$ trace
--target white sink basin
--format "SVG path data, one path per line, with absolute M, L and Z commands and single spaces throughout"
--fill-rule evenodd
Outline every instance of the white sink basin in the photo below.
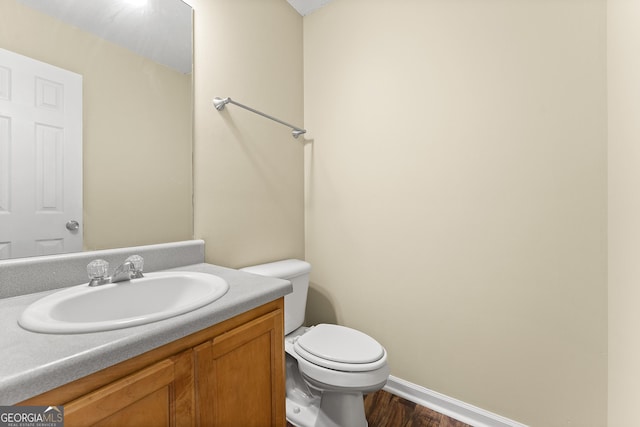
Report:
M 145 273 L 145 277 L 117 283 L 91 287 L 86 284 L 71 287 L 49 295 L 33 303 L 25 309 L 18 322 L 23 328 L 36 332 L 63 334 L 93 332 L 119 329 L 153 322 L 169 318 L 200 308 L 222 297 L 230 288 L 225 280 L 217 276 L 194 272 L 159 272 L 157 273 Z

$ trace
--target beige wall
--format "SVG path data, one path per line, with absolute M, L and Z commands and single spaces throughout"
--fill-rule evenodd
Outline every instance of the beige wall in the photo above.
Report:
M 213 97 L 228 97 L 286 121 L 301 126 L 303 121 L 302 18 L 283 0 L 191 0 L 195 13 L 195 89 L 194 170 L 195 236 L 206 241 L 206 260 L 215 264 L 236 267 L 291 257 L 304 257 L 303 146 L 300 141 L 293 139 L 288 128 L 230 104 L 222 113 L 212 106 Z
M 334 321 L 363 330 L 380 340 L 388 348 L 393 375 L 532 426 L 605 426 L 607 414 L 606 153 L 605 1 L 601 0 L 429 0 L 335 0 L 304 19 L 304 64 L 305 126 L 314 132 L 315 142 L 306 148 L 306 254 L 313 267 L 308 321 Z
M 191 191 L 191 139 L 192 127 L 191 76 L 179 73 L 134 54 L 127 50 L 63 23 L 22 5 L 14 0 L 0 0 L 0 47 L 83 75 L 84 249 L 98 249 L 139 245 L 189 239 L 193 236 Z
M 638 113 L 640 109 L 640 34 L 640 2 L 624 0 L 608 0 L 608 72 L 609 138 L 608 142 L 609 182 L 609 339 L 609 427 L 626 427 L 638 424 L 638 403 L 640 399 L 640 336 L 637 329 L 640 324 L 640 312 L 638 305 L 640 298 L 640 264 L 637 257 L 640 252 L 640 194 L 637 187 L 640 182 L 640 119 Z

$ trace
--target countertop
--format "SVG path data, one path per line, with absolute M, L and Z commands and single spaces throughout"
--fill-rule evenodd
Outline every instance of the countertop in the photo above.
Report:
M 192 271 L 212 274 L 222 277 L 229 283 L 230 289 L 223 297 L 204 307 L 175 317 L 144 325 L 116 330 L 92 333 L 62 335 L 35 333 L 22 329 L 16 321 L 24 309 L 34 301 L 56 291 L 54 290 L 0 299 L 0 320 L 2 327 L 0 338 L 0 405 L 11 405 L 131 358 L 196 332 L 281 297 L 291 292 L 292 288 L 290 281 L 259 276 L 236 270 L 204 263 L 166 269 L 166 271 Z

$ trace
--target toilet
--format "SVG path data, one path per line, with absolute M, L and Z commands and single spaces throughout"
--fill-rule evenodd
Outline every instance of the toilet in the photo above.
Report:
M 288 421 L 298 427 L 364 427 L 368 425 L 365 417 L 363 399 L 365 394 L 379 390 L 385 385 L 389 374 L 386 349 L 374 339 L 361 331 L 342 326 L 330 324 L 320 324 L 310 327 L 303 326 L 311 265 L 305 261 L 290 259 L 243 268 L 242 271 L 264 276 L 286 279 L 292 282 L 293 292 L 285 296 L 285 318 L 284 322 L 286 365 L 286 413 Z

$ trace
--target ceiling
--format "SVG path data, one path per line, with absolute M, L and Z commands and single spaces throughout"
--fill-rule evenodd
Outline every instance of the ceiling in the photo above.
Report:
M 141 55 L 186 74 L 191 73 L 192 65 L 192 8 L 181 0 L 17 0 L 17 1 L 83 30 L 93 33 L 99 37 L 129 49 Z
M 99 37 L 129 49 L 141 55 L 186 74 L 191 73 L 192 67 L 192 8 L 182 0 L 16 0 L 21 3 L 83 30 L 93 33 Z M 302 16 L 306 16 L 330 2 L 332 0 L 286 0 Z
M 291 6 L 295 8 L 301 16 L 305 16 L 311 13 L 320 8 L 332 0 L 287 0 Z

